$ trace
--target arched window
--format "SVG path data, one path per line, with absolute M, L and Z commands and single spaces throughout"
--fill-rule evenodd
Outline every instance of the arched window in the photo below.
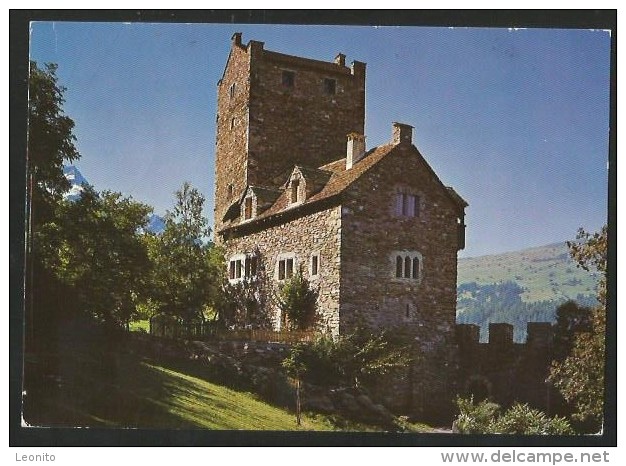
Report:
M 397 279 L 421 281 L 422 273 L 422 267 L 423 265 L 421 252 L 413 251 L 394 251 L 391 257 L 393 265 L 395 271 L 393 276 Z

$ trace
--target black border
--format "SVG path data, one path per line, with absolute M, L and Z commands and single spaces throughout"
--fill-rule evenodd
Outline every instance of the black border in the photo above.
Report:
M 9 281 L 10 316 L 9 363 L 10 379 L 9 446 L 463 446 L 571 446 L 617 446 L 617 338 L 617 301 L 617 222 L 617 10 L 390 10 L 368 11 L 333 10 L 183 10 L 9 10 L 10 55 L 9 70 L 10 83 L 9 240 L 10 276 Z M 608 265 L 606 389 L 605 396 L 605 422 L 603 435 L 593 436 L 558 437 L 536 436 L 487 436 L 434 434 L 348 433 L 118 429 L 21 428 L 22 335 L 23 331 L 25 173 L 29 21 L 52 21 L 225 23 L 260 24 L 423 26 L 563 28 L 605 29 L 611 31 L 610 132 L 609 145 L 608 204 L 609 246 Z

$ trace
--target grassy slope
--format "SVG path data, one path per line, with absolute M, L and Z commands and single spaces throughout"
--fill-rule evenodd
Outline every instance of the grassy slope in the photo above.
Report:
M 565 243 L 554 244 L 502 254 L 460 259 L 458 270 L 458 284 L 473 282 L 480 284 L 487 284 L 510 280 L 516 282 L 527 290 L 522 295 L 522 299 L 527 302 L 546 300 L 575 299 L 579 293 L 585 295 L 594 295 L 597 279 L 594 273 L 587 272 L 577 267 L 570 257 Z
M 254 394 L 241 392 L 210 382 L 184 364 L 167 365 L 143 359 L 137 355 L 125 352 L 116 352 L 113 362 L 107 363 L 99 356 L 81 350 L 66 352 L 59 359 L 47 353 L 45 361 L 27 361 L 26 368 L 29 383 L 24 405 L 24 420 L 32 426 L 69 427 L 84 427 L 187 429 L 303 431 L 375 431 L 379 428 L 346 421 L 339 418 L 333 421 L 325 416 L 304 413 L 300 428 L 296 424 L 294 413 L 263 402 Z M 432 427 L 400 421 L 406 432 L 432 432 Z
M 324 419 L 305 416 L 301 427 L 297 427 L 294 414 L 259 401 L 254 395 L 235 391 L 157 364 L 142 361 L 131 355 L 121 355 L 113 371 L 106 371 L 93 359 L 84 355 L 76 355 L 76 361 L 63 361 L 62 374 L 55 377 L 56 383 L 49 387 L 39 387 L 27 395 L 25 419 L 30 425 L 51 426 L 82 426 L 160 428 L 196 428 L 228 430 L 333 430 L 331 423 Z

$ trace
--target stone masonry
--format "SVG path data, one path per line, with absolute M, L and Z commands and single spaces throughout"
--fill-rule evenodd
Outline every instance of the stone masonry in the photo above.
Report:
M 364 137 L 365 99 L 365 63 L 355 62 L 348 68 L 341 53 L 330 63 L 266 51 L 262 42 L 251 41 L 243 46 L 240 33 L 235 34 L 224 74 L 218 85 L 215 217 L 216 241 L 225 248 L 230 282 L 244 280 L 263 267 L 267 294 L 277 289 L 289 275 L 299 268 L 318 290 L 318 329 L 336 336 L 348 333 L 359 324 L 374 329 L 398 330 L 410 336 L 419 362 L 394 382 L 380 381 L 389 398 L 417 413 L 440 410 L 451 398 L 454 376 L 457 252 L 464 247 L 464 210 L 468 203 L 440 180 L 413 143 L 413 127 L 394 122 L 389 143 L 367 150 Z M 282 320 L 278 309 L 271 309 L 276 328 Z

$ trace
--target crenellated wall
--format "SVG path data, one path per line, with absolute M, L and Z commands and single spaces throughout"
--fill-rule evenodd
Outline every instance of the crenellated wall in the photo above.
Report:
M 513 343 L 513 325 L 505 323 L 489 323 L 489 342 L 479 343 L 479 326 L 472 324 L 457 324 L 456 329 L 457 340 L 459 348 L 458 391 L 463 396 L 473 395 L 475 400 L 490 399 L 507 408 L 515 402 L 526 403 L 551 415 L 564 413 L 565 403 L 556 389 L 546 381 L 553 357 L 553 334 L 552 325 L 547 322 L 527 322 L 527 339 L 525 343 Z

